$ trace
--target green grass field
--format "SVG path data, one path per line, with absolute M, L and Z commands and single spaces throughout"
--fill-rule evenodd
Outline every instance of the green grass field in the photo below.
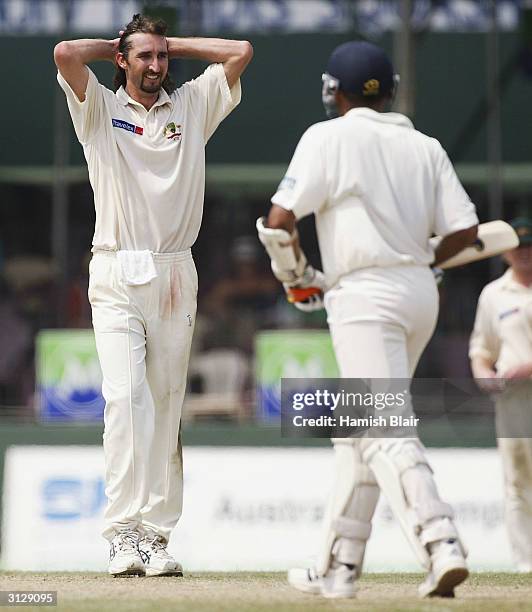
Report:
M 443 599 L 419 600 L 416 595 L 416 585 L 421 581 L 421 574 L 369 574 L 361 579 L 358 598 L 350 600 L 327 600 L 316 596 L 299 593 L 287 585 L 284 573 L 189 573 L 183 578 L 127 578 L 115 579 L 104 574 L 90 573 L 42 573 L 0 572 L 0 590 L 58 590 L 58 610 L 77 612 L 156 612 L 173 610 L 191 612 L 298 612 L 318 610 L 358 610 L 366 612 L 383 611 L 451 612 L 457 610 L 472 612 L 508 612 L 532 610 L 532 575 L 476 573 L 462 586 L 457 589 L 457 598 L 453 600 Z M 54 610 L 52 607 L 23 607 L 24 610 Z

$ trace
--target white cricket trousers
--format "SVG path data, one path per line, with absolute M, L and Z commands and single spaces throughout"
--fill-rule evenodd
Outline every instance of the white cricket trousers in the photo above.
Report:
M 196 312 L 197 274 L 190 251 L 168 254 L 153 254 L 157 277 L 143 285 L 127 285 L 122 282 L 119 263 L 115 253 L 99 251 L 94 254 L 89 267 L 89 292 L 97 350 L 103 375 L 102 391 L 105 401 L 103 446 L 105 455 L 107 504 L 103 536 L 109 540 L 120 530 L 129 528 L 150 530 L 167 539 L 182 513 L 183 479 L 180 433 L 181 411 L 185 392 L 188 362 Z
M 410 380 L 420 357 L 434 330 L 438 311 L 438 291 L 432 272 L 427 266 L 398 266 L 387 268 L 375 268 L 359 270 L 342 279 L 336 287 L 326 293 L 325 303 L 334 348 L 341 378 L 397 379 Z M 362 563 L 365 540 L 369 537 L 372 519 L 378 499 L 377 478 L 363 457 L 372 455 L 371 448 L 394 449 L 389 459 L 397 466 L 396 471 L 409 507 L 417 511 L 424 508 L 441 508 L 442 504 L 421 444 L 416 437 L 381 440 L 377 438 L 333 439 L 336 458 L 335 483 L 324 525 L 326 537 L 334 530 L 334 519 L 343 511 L 341 519 L 351 521 L 359 530 L 358 537 L 364 544 L 340 539 L 332 553 L 339 555 L 340 561 L 358 565 Z M 323 550 L 325 562 L 321 565 L 322 571 L 326 571 L 331 541 L 330 535 Z M 437 518 L 442 525 L 445 519 L 435 509 L 431 519 Z M 351 498 L 344 493 L 353 490 Z
M 411 379 L 419 359 L 435 328 L 438 311 L 438 291 L 432 272 L 427 266 L 397 266 L 386 268 L 367 268 L 352 273 L 340 281 L 336 287 L 326 293 L 325 302 L 333 344 L 341 375 L 345 378 Z

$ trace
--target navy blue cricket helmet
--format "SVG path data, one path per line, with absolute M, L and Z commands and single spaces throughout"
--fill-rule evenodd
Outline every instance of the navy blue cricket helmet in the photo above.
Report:
M 323 85 L 323 102 L 329 116 L 337 114 L 334 102 L 334 93 L 339 90 L 349 94 L 355 94 L 362 97 L 373 98 L 383 96 L 393 96 L 398 79 L 394 72 L 393 65 L 385 52 L 379 47 L 371 43 L 363 41 L 351 41 L 338 46 L 331 55 L 327 64 L 326 72 L 322 75 Z

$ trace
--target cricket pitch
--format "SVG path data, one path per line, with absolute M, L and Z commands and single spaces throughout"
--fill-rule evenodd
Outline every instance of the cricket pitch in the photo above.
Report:
M 298 612 L 318 610 L 337 611 L 346 610 L 400 612 L 452 612 L 456 610 L 471 612 L 501 612 L 532 611 L 532 574 L 485 573 L 472 575 L 464 585 L 458 587 L 456 600 L 439 599 L 419 600 L 415 588 L 422 578 L 420 574 L 368 574 L 361 579 L 358 598 L 349 600 L 329 600 L 316 596 L 300 593 L 287 585 L 284 573 L 191 573 L 182 578 L 114 578 L 98 573 L 33 573 L 0 571 L 0 591 L 40 590 L 58 592 L 58 608 L 25 606 L 23 610 L 61 610 L 71 612 L 155 612 L 172 611 L 197 612 Z

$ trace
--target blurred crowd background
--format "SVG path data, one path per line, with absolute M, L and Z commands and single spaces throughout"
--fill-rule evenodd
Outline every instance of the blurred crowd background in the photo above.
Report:
M 255 235 L 255 219 L 266 212 L 300 135 L 310 124 L 324 119 L 320 96 L 322 71 L 333 47 L 348 39 L 365 38 L 384 46 L 394 58 L 402 82 L 396 108 L 409 115 L 421 130 L 439 139 L 450 155 L 483 221 L 526 215 L 532 212 L 532 123 L 529 110 L 532 91 L 532 1 L 410 0 L 172 0 L 147 3 L 130 0 L 0 0 L 0 48 L 3 56 L 0 149 L 0 417 L 33 419 L 35 400 L 35 337 L 41 329 L 90 329 L 91 317 L 87 297 L 88 265 L 94 221 L 92 195 L 80 146 L 75 139 L 63 95 L 56 83 L 52 52 L 59 39 L 86 36 L 111 38 L 138 11 L 148 10 L 165 18 L 174 34 L 249 38 L 255 47 L 255 59 L 243 78 L 243 104 L 225 122 L 207 147 L 207 181 L 203 227 L 193 251 L 199 275 L 198 315 L 190 371 L 190 390 L 197 395 L 231 386 L 240 398 L 238 419 L 253 417 L 254 341 L 257 332 L 268 329 L 326 329 L 325 313 L 304 315 L 289 305 L 269 269 L 269 262 Z M 437 330 L 420 364 L 419 377 L 468 377 L 467 344 L 480 289 L 503 270 L 500 259 L 448 271 L 441 289 L 441 312 Z M 301 223 L 302 242 L 312 264 L 320 265 L 312 218 Z M 172 69 L 178 83 L 193 77 L 203 69 L 200 63 L 176 61 Z M 101 81 L 111 86 L 113 66 L 94 66 Z

